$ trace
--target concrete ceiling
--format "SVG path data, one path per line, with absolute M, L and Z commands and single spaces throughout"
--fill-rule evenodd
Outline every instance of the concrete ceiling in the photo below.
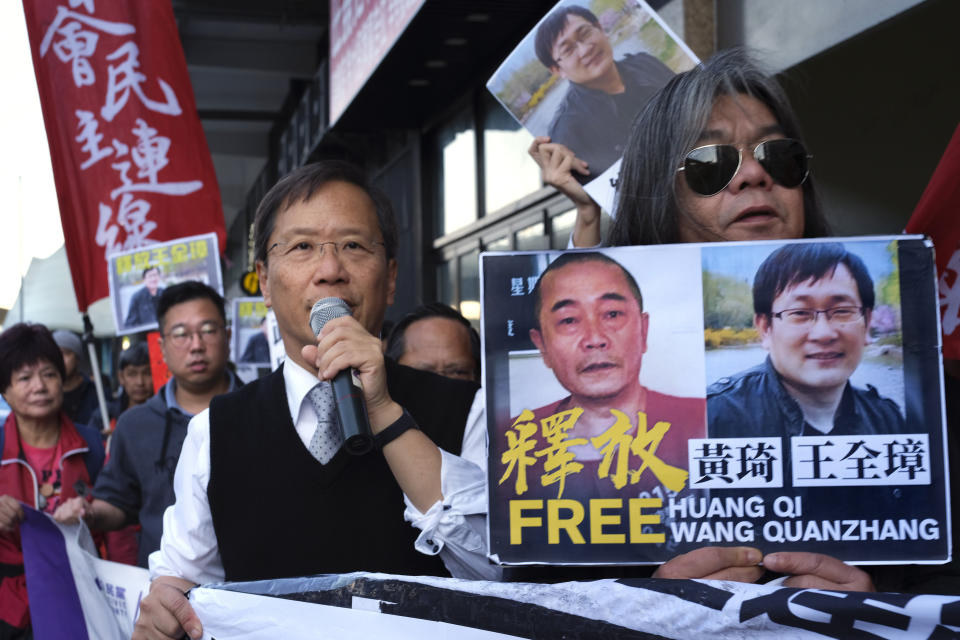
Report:
M 216 169 L 228 230 L 244 205 L 247 193 L 268 159 L 276 130 L 286 125 L 297 99 L 324 57 L 327 45 L 328 2 L 324 0 L 171 0 L 174 10 L 200 117 Z

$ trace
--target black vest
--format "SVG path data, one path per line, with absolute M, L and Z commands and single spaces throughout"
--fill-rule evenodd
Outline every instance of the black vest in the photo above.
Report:
M 215 398 L 210 405 L 210 445 L 211 473 L 207 492 L 220 554 L 228 582 L 358 571 L 368 571 L 412 575 L 449 575 L 439 557 L 420 554 L 413 546 L 419 532 L 403 519 L 404 504 L 402 494 L 382 454 L 377 449 L 364 456 L 351 456 L 341 449 L 325 466 L 314 459 L 298 436 L 289 414 L 282 371 L 277 371 L 232 393 Z M 443 449 L 459 455 L 465 424 L 477 386 L 404 367 L 387 360 L 388 388 L 392 398 L 407 409 L 422 430 Z

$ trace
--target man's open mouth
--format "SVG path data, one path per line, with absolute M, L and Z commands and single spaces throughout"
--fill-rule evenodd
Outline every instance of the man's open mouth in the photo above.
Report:
M 601 362 L 599 363 L 593 363 L 581 368 L 580 373 L 590 373 L 602 371 L 617 367 L 614 363 L 608 362 Z
M 766 207 L 756 207 L 747 209 L 742 212 L 734 219 L 734 223 L 760 221 L 765 221 L 776 217 L 776 213 L 773 209 Z
M 814 360 L 827 361 L 841 359 L 845 356 L 843 352 L 837 352 L 831 351 L 829 352 L 820 352 L 806 355 L 806 358 Z

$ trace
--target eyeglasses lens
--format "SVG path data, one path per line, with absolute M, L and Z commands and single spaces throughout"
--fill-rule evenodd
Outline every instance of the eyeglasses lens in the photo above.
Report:
M 804 180 L 808 172 L 806 150 L 798 141 L 790 139 L 776 139 L 759 144 L 754 152 L 755 158 L 779 185 L 789 188 L 799 186 Z
M 692 150 L 686 157 L 684 165 L 685 177 L 690 188 L 695 192 L 702 195 L 714 195 L 723 189 L 733 177 L 739 166 L 739 153 L 736 147 L 728 145 L 710 145 Z

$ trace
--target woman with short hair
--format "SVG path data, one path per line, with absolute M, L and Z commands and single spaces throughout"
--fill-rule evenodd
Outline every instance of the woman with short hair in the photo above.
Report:
M 41 324 L 18 323 L 0 333 L 0 392 L 12 409 L 0 431 L 0 638 L 28 638 L 32 635 L 30 621 L 19 524 L 24 518 L 22 503 L 50 514 L 62 501 L 82 493 L 93 485 L 105 457 L 99 433 L 83 425 L 75 425 L 62 410 L 65 369 L 62 355 L 49 330 Z

